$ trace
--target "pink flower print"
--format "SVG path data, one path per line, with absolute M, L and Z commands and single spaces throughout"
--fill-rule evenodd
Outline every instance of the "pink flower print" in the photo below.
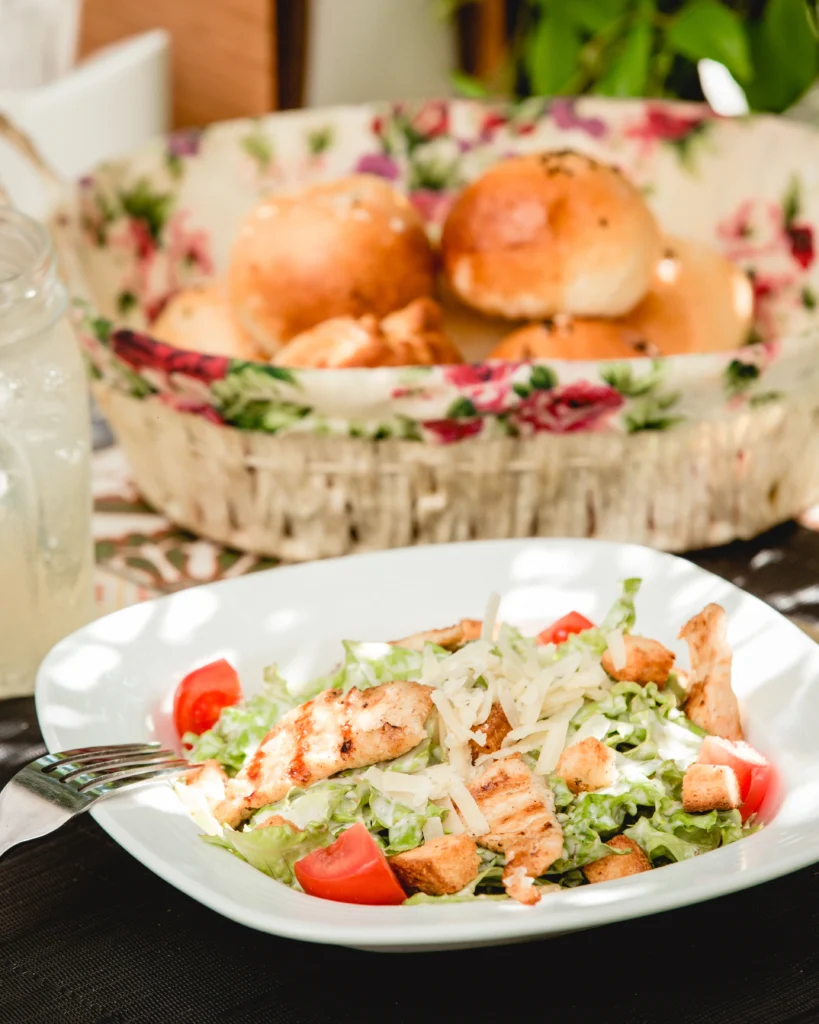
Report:
M 416 189 L 408 195 L 413 206 L 427 224 L 442 226 L 454 200 L 454 192 L 440 191 L 429 189 Z
M 188 227 L 187 223 L 190 217 L 190 211 L 180 211 L 172 216 L 168 222 L 166 250 L 170 266 L 170 273 L 176 282 L 176 268 L 181 267 L 193 267 L 205 275 L 213 275 L 215 268 L 210 252 L 210 237 L 205 229 Z
M 374 153 L 362 156 L 355 167 L 356 173 L 366 173 L 376 175 L 390 181 L 397 180 L 400 172 L 397 164 L 392 158 L 384 154 Z
M 444 379 L 457 388 L 461 397 L 469 400 L 480 413 L 500 413 L 506 410 L 513 404 L 516 397 L 511 386 L 511 378 L 519 365 L 515 363 L 486 363 L 457 365 L 444 368 Z
M 554 99 L 550 106 L 550 114 L 556 125 L 563 130 L 577 129 L 587 134 L 593 138 L 602 138 L 607 134 L 607 128 L 605 122 L 598 118 L 584 118 L 577 115 L 576 110 L 576 101 L 572 99 Z
M 452 419 L 444 419 L 440 420 L 425 421 L 422 426 L 432 434 L 440 444 L 450 444 L 479 434 L 483 428 L 483 421 L 479 419 L 466 420 Z
M 600 429 L 605 423 L 624 403 L 623 397 L 611 387 L 580 381 L 550 390 L 535 390 L 521 402 L 513 417 L 516 422 L 529 428 L 534 432 L 567 433 Z

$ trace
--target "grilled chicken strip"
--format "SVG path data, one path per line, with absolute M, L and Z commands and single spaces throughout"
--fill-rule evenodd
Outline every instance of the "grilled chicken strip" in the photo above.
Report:
M 475 838 L 481 846 L 506 856 L 503 881 L 509 895 L 520 902 L 530 905 L 539 902 L 540 896 L 532 884 L 533 879 L 543 874 L 563 853 L 563 832 L 555 813 L 553 794 L 546 784 L 525 765 L 518 754 L 497 760 L 483 771 L 468 787 L 489 825 L 490 832 Z
M 710 603 L 707 607 L 683 626 L 679 635 L 689 646 L 691 666 L 691 683 L 684 707 L 685 712 L 690 719 L 711 734 L 730 740 L 743 740 L 738 702 L 731 686 L 732 652 L 727 640 L 727 617 L 723 607 Z
M 294 785 L 303 788 L 346 769 L 368 766 L 380 761 L 393 759 L 409 751 L 426 737 L 425 722 L 432 707 L 431 688 L 413 682 L 396 680 L 362 691 L 353 688 L 345 694 L 340 690 L 327 690 L 285 715 L 267 735 L 252 758 L 227 785 L 225 799 L 213 811 L 217 820 L 234 827 L 256 809 L 281 799 Z
M 480 620 L 464 619 L 452 626 L 437 630 L 430 630 L 415 634 L 397 641 L 391 641 L 392 645 L 412 650 L 422 651 L 426 643 L 434 644 L 443 648 L 454 651 L 468 642 L 477 640 L 481 637 L 482 624 Z

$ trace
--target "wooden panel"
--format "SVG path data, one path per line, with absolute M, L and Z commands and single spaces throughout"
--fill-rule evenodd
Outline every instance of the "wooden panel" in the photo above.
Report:
M 166 28 L 172 35 L 172 94 L 174 122 L 177 127 L 202 124 L 221 119 L 262 114 L 276 107 L 276 24 L 274 0 L 85 0 L 79 52 L 84 55 L 112 42 L 154 28 Z

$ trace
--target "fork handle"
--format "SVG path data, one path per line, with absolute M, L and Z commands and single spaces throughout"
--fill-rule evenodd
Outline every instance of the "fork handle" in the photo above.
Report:
M 17 844 L 43 836 L 55 830 L 73 815 L 68 811 L 53 805 L 47 805 L 40 797 L 11 782 L 0 793 L 0 856 Z

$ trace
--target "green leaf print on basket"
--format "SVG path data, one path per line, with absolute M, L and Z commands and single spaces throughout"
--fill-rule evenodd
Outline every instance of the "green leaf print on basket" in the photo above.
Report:
M 289 369 L 250 363 L 234 363 L 224 379 L 215 381 L 211 387 L 214 404 L 226 422 L 243 429 L 254 430 L 276 433 L 293 426 L 310 414 L 310 406 L 293 401 L 293 390 L 299 388 L 294 375 Z
M 634 366 L 629 363 L 601 369 L 601 378 L 630 402 L 623 416 L 623 424 L 628 434 L 651 430 L 665 430 L 682 421 L 685 417 L 671 412 L 681 398 L 678 392 L 667 390 L 663 388 L 669 364 L 654 359 L 649 370 L 641 376 L 635 373 Z

